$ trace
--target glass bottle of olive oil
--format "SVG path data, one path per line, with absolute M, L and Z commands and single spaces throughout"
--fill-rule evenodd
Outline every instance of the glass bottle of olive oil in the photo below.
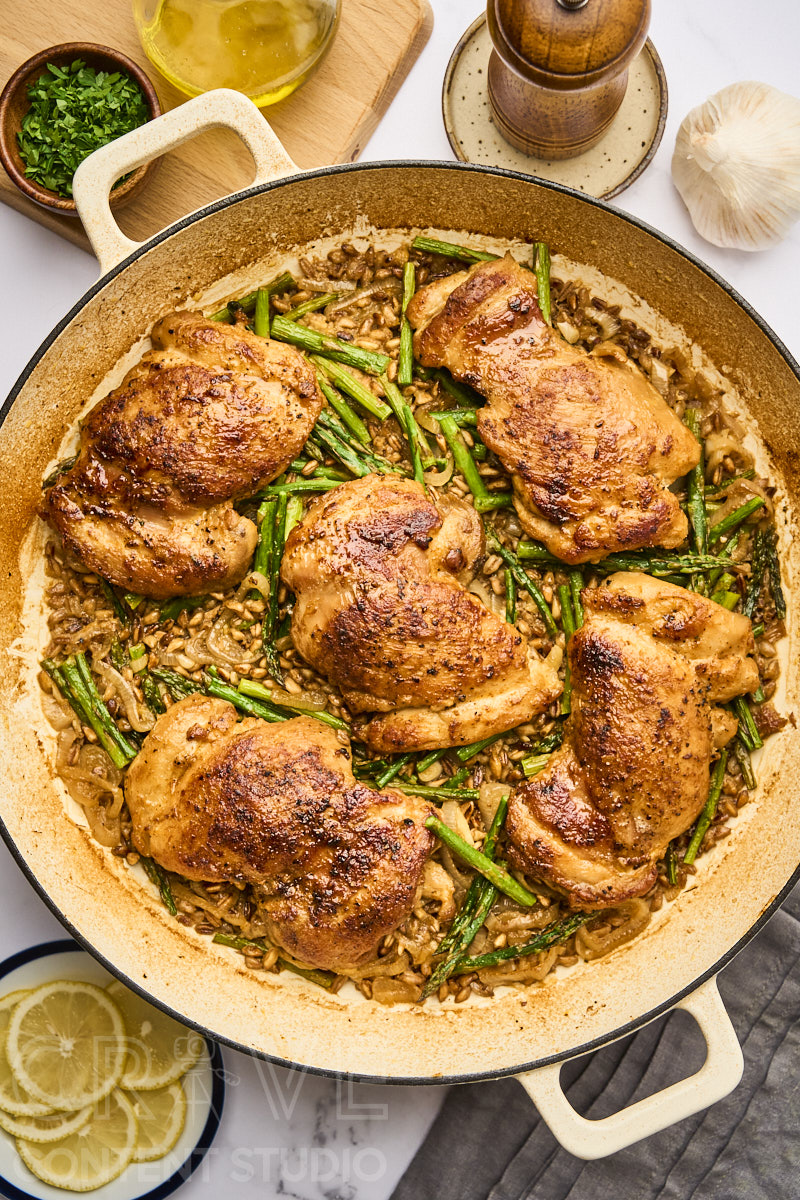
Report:
M 341 0 L 133 0 L 134 16 L 142 45 L 153 65 L 178 89 L 191 96 L 216 87 L 229 87 L 243 92 L 261 107 L 285 98 L 306 80 L 328 49 L 338 23 Z

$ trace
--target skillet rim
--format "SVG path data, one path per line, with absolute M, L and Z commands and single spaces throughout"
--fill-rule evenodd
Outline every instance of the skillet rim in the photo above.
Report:
M 265 194 L 300 179 L 305 180 L 355 172 L 403 168 L 448 170 L 513 179 L 583 201 L 589 207 L 612 212 L 616 217 L 646 233 L 701 271 L 738 305 L 772 344 L 800 383 L 800 365 L 777 334 L 742 295 L 715 270 L 667 234 L 615 206 L 564 185 L 508 169 L 442 160 L 397 159 L 341 164 L 299 172 L 276 180 L 239 190 L 185 216 L 154 235 L 97 280 L 66 313 L 34 353 L 0 407 L 0 428 L 35 367 L 60 335 L 93 297 L 144 254 L 194 223 L 256 195 Z M 13 839 L 0 812 L 0 834 L 20 870 L 54 916 L 82 948 L 134 992 L 187 1027 L 244 1054 L 286 1068 L 321 1077 L 400 1086 L 455 1085 L 518 1075 L 585 1055 L 632 1034 L 673 1009 L 676 1004 L 718 973 L 746 946 L 776 912 L 800 879 L 800 862 L 774 899 L 768 904 L 744 935 L 692 982 L 657 1005 L 608 1033 L 566 1050 L 533 1061 L 499 1069 L 448 1075 L 384 1076 L 311 1066 L 248 1047 L 188 1019 L 178 1010 L 158 1000 L 132 980 L 79 933 L 33 873 Z

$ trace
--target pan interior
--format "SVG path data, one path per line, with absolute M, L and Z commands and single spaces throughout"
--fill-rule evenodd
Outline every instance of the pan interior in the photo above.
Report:
M 402 1079 L 496 1075 L 614 1037 L 622 1027 L 645 1020 L 688 989 L 740 943 L 792 878 L 800 861 L 800 835 L 791 819 L 792 777 L 800 751 L 792 725 L 771 741 L 759 765 L 760 793 L 734 824 L 730 838 L 702 861 L 695 882 L 633 942 L 604 960 L 549 977 L 542 986 L 459 1005 L 381 1008 L 349 989 L 331 997 L 295 978 L 253 975 L 233 953 L 175 925 L 135 872 L 90 840 L 77 810 L 51 775 L 52 736 L 41 712 L 35 679 L 41 600 L 40 539 L 34 520 L 45 465 L 60 456 L 80 411 L 117 381 L 143 348 L 142 337 L 160 315 L 176 307 L 211 304 L 263 281 L 306 246 L 366 235 L 371 230 L 424 229 L 458 240 L 463 231 L 484 236 L 491 250 L 526 239 L 550 241 L 557 270 L 603 276 L 606 295 L 617 287 L 637 322 L 662 340 L 682 339 L 717 370 L 730 407 L 743 419 L 759 466 L 780 484 L 779 514 L 789 583 L 794 578 L 800 438 L 791 417 L 800 398 L 800 383 L 788 357 L 746 308 L 710 273 L 627 218 L 571 194 L 516 177 L 461 168 L 407 165 L 324 172 L 248 194 L 188 221 L 95 289 L 30 368 L 2 429 L 0 467 L 16 484 L 0 517 L 0 542 L 7 567 L 0 623 L 0 680 L 12 702 L 2 714 L 3 822 L 20 861 L 63 919 L 116 971 L 159 1003 L 220 1038 L 252 1051 L 321 1070 Z M 789 713 L 797 702 L 796 622 L 792 605 L 778 708 Z M 383 232 L 381 242 L 401 236 Z

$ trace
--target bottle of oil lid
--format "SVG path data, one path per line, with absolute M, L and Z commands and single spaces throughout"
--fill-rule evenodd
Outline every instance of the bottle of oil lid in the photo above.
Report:
M 328 49 L 338 24 L 341 0 L 133 0 L 133 13 L 142 46 L 155 67 L 183 93 L 192 96 L 216 87 L 229 87 L 247 94 L 259 107 L 272 104 L 288 96 L 309 77 Z

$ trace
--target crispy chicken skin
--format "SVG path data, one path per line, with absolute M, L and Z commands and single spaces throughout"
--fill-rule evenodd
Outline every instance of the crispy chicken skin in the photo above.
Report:
M 611 552 L 650 546 L 676 547 L 687 535 L 687 521 L 668 486 L 699 462 L 699 445 L 642 373 L 626 360 L 618 347 L 603 345 L 590 354 L 566 342 L 544 322 L 538 307 L 535 276 L 508 255 L 424 286 L 409 303 L 408 319 L 417 329 L 414 340 L 416 356 L 425 366 L 444 366 L 487 398 L 487 405 L 477 413 L 478 432 L 512 475 L 516 507 L 523 527 L 563 561 L 574 563 L 597 561 Z
M 166 869 L 195 880 L 243 882 L 258 886 L 268 918 L 270 938 L 299 960 L 315 967 L 338 970 L 353 966 L 376 949 L 381 939 L 403 922 L 410 911 L 435 839 L 423 825 L 429 809 L 421 799 L 389 789 L 379 792 L 357 782 L 352 775 L 350 748 L 334 731 L 307 716 L 275 725 L 250 717 L 238 723 L 234 707 L 225 701 L 196 695 L 175 704 L 159 718 L 126 776 L 125 793 L 132 819 L 134 845 Z
M 254 493 L 282 472 L 304 443 L 323 405 L 312 368 L 293 347 L 260 338 L 240 327 L 213 322 L 196 313 L 185 312 L 166 315 L 152 330 L 153 347 L 115 389 L 91 410 L 82 426 L 80 453 L 76 465 L 47 492 L 42 513 L 59 531 L 66 547 L 86 565 L 122 588 L 158 598 L 198 594 L 230 587 L 244 577 L 258 537 L 254 524 L 237 513 L 231 501 Z
M 601 587 L 583 591 L 584 626 L 571 637 L 568 653 L 572 680 L 572 710 L 566 724 L 564 743 L 541 773 L 512 791 L 506 824 L 512 864 L 564 891 L 576 908 L 602 908 L 645 893 L 656 880 L 657 864 L 671 840 L 692 825 L 707 799 L 712 750 L 726 743 L 736 731 L 736 721 L 715 705 L 758 688 L 751 622 L 696 594 L 638 573 L 610 576 Z
M 340 689 L 353 714 L 377 714 L 356 718 L 357 733 L 374 751 L 395 752 L 464 744 L 516 726 L 545 709 L 562 691 L 555 669 L 536 655 L 516 629 L 499 618 L 465 588 L 484 549 L 482 525 L 473 508 L 455 501 L 437 508 L 418 483 L 397 477 L 370 476 L 343 484 L 314 502 L 287 540 L 281 576 L 296 595 L 292 624 L 293 643 L 306 660 Z

